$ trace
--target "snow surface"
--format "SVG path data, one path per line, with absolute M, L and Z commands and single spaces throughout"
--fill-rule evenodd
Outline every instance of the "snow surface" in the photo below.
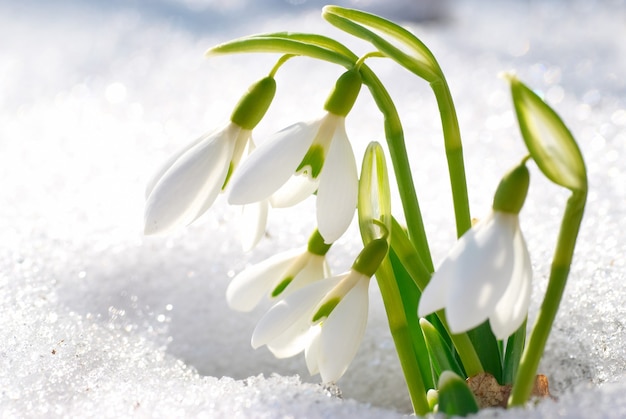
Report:
M 246 315 L 228 311 L 223 295 L 233 274 L 277 251 L 302 245 L 313 226 L 314 202 L 272 213 L 268 235 L 252 254 L 242 255 L 236 233 L 238 212 L 220 200 L 200 222 L 166 238 L 142 236 L 144 186 L 152 171 L 177 147 L 225 121 L 244 88 L 270 70 L 276 57 L 252 55 L 205 59 L 202 52 L 219 42 L 252 33 L 281 30 L 319 32 L 336 36 L 362 54 L 371 50 L 363 43 L 344 36 L 319 18 L 319 2 L 172 0 L 97 1 L 0 1 L 0 305 L 0 410 L 2 417 L 331 417 L 396 418 L 411 412 L 376 285 L 372 286 L 368 330 L 355 361 L 336 388 L 325 388 L 307 374 L 302 357 L 276 361 L 265 348 L 253 351 L 248 343 L 256 321 L 268 305 Z M 524 150 L 514 118 L 506 84 L 496 74 L 514 68 L 522 80 L 543 93 L 569 125 L 585 154 L 591 187 L 585 219 L 564 300 L 540 368 L 558 399 L 520 410 L 480 412 L 480 417 L 626 417 L 626 232 L 626 3 L 622 1 L 457 1 L 416 3 L 406 0 L 385 8 L 382 1 L 366 5 L 397 19 L 412 18 L 408 24 L 440 59 L 457 105 L 464 143 L 473 216 L 485 216 L 499 177 L 523 156 Z M 436 107 L 426 84 L 383 59 L 369 62 L 387 85 L 402 115 L 429 237 L 436 261 L 440 261 L 455 238 Z M 257 141 L 287 124 L 318 115 L 328 90 L 342 69 L 305 59 L 292 59 L 279 71 L 277 100 L 255 134 Z M 532 166 L 532 184 L 522 221 L 535 269 L 531 323 L 542 297 L 560 219 L 567 193 L 546 182 Z M 346 125 L 358 155 L 370 140 L 384 141 L 380 117 L 367 91 L 363 91 Z M 329 253 L 335 273 L 347 269 L 360 246 L 356 226 Z

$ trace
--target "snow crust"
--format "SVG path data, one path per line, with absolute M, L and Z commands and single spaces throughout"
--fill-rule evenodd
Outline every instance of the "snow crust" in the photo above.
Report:
M 319 2 L 268 2 L 264 8 L 251 1 L 224 2 L 195 0 L 86 2 L 25 0 L 19 3 L 0 1 L 0 158 L 0 412 L 2 417 L 331 417 L 397 418 L 409 414 L 410 406 L 377 289 L 372 280 L 370 318 L 364 341 L 352 366 L 336 387 L 325 387 L 307 373 L 303 357 L 277 361 L 264 348 L 254 351 L 248 342 L 255 324 L 268 305 L 245 315 L 228 311 L 224 295 L 229 279 L 246 266 L 279 251 L 303 245 L 314 224 L 314 199 L 293 210 L 272 212 L 267 236 L 253 253 L 242 255 L 237 236 L 238 211 L 222 199 L 195 225 L 166 237 L 143 237 L 144 185 L 158 165 L 181 145 L 224 123 L 245 88 L 270 70 L 276 57 L 248 55 L 204 59 L 203 52 L 217 43 L 252 33 L 283 30 L 319 32 L 336 36 L 362 54 L 371 48 L 338 32 L 319 18 Z M 523 409 L 481 411 L 480 418 L 626 417 L 626 223 L 626 5 L 624 1 L 449 1 L 420 10 L 373 6 L 395 18 L 412 17 L 406 24 L 431 48 L 447 75 L 460 119 L 473 216 L 486 216 L 499 177 L 525 155 L 505 83 L 496 74 L 514 68 L 521 79 L 544 95 L 571 128 L 586 158 L 590 183 L 589 200 L 568 287 L 539 371 L 548 376 L 557 399 Z M 389 89 L 401 113 L 434 259 L 440 261 L 454 241 L 454 228 L 436 106 L 427 85 L 390 62 L 372 59 L 370 63 Z M 316 117 L 341 68 L 303 58 L 290 60 L 279 72 L 277 99 L 254 135 L 258 142 L 287 124 Z M 567 192 L 554 187 L 531 166 L 531 187 L 521 221 L 535 271 L 530 321 L 534 318 L 542 297 Z M 366 90 L 362 92 L 346 126 L 358 157 L 370 140 L 384 141 L 381 118 Z M 347 269 L 360 248 L 355 224 L 329 254 L 334 273 Z M 416 20 L 416 15 L 438 19 Z

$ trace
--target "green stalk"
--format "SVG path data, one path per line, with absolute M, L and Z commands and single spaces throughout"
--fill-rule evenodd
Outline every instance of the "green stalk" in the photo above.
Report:
M 398 288 L 389 257 L 386 257 L 376 272 L 376 277 L 383 300 L 388 320 L 389 326 L 404 375 L 415 415 L 423 416 L 431 411 L 426 397 L 426 390 L 414 348 L 412 336 L 408 326 L 408 322 L 403 309 L 402 298 Z
M 552 264 L 548 286 L 534 326 L 531 332 L 519 366 L 509 403 L 510 406 L 520 406 L 527 402 L 531 394 L 538 367 L 564 291 L 572 260 L 576 241 L 582 220 L 587 194 L 587 189 L 574 191 L 568 200 L 562 222 Z
M 365 65 L 361 65 L 361 72 L 363 81 L 368 87 L 379 109 L 384 117 L 384 129 L 401 201 L 406 222 L 409 238 L 414 244 L 429 272 L 433 272 L 434 268 L 421 213 L 415 189 L 405 143 L 403 129 L 396 108 L 389 94 L 374 72 Z
M 436 98 L 441 118 L 444 139 L 444 143 L 448 167 L 455 214 L 457 237 L 461 237 L 465 232 L 471 228 L 471 220 L 462 146 L 460 131 L 457 117 L 451 94 L 445 79 L 442 74 L 439 80 L 430 84 Z

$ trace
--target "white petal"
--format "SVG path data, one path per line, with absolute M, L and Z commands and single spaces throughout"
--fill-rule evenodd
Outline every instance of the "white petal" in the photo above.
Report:
M 320 343 L 321 327 L 318 323 L 318 325 L 312 326 L 310 331 L 311 337 L 309 343 L 305 349 L 305 359 L 308 371 L 309 371 L 310 375 L 315 375 L 319 373 L 318 357 L 319 353 Z
M 294 278 L 292 282 L 282 295 L 284 297 L 290 293 L 307 285 L 330 276 L 330 270 L 325 257 L 320 255 L 309 254 L 309 260 L 299 273 Z
M 322 324 L 318 361 L 322 382 L 336 382 L 345 372 L 356 354 L 365 331 L 368 314 L 368 294 L 369 278 L 363 277 L 341 301 Z
M 261 319 L 254 330 L 251 341 L 252 346 L 256 348 L 269 343 L 276 339 L 304 316 L 308 319 L 314 315 L 313 311 L 316 307 L 318 303 L 326 294 L 331 289 L 339 282 L 339 278 L 334 277 L 315 282 L 293 293 L 273 306 Z
M 295 172 L 310 146 L 319 128 L 320 120 L 312 123 L 301 123 L 295 124 L 275 134 L 271 139 L 259 146 L 239 168 L 231 181 L 228 200 L 230 204 L 246 204 L 266 199 L 282 186 Z
M 209 139 L 217 133 L 223 132 L 224 128 L 207 133 L 203 135 L 181 148 L 172 155 L 160 166 L 147 183 L 145 193 L 145 198 L 147 199 L 156 185 L 163 176 L 178 159 L 189 150 L 201 142 Z
M 272 206 L 276 208 L 285 208 L 293 206 L 301 202 L 313 194 L 318 189 L 319 183 L 319 177 L 315 179 L 311 178 L 308 174 L 295 174 L 288 179 L 286 183 L 277 190 L 271 197 Z
M 285 330 L 278 336 L 266 344 L 268 349 L 270 350 L 275 357 L 280 359 L 294 356 L 305 350 L 309 343 L 310 339 L 309 332 L 311 325 L 308 317 L 302 315 L 298 320 Z
M 442 263 L 433 275 L 426 287 L 423 291 L 419 301 L 418 312 L 418 317 L 424 317 L 428 315 L 444 308 L 447 300 L 447 296 L 450 291 L 450 285 L 452 281 L 452 276 L 455 274 L 454 263 L 448 256 Z
M 147 200 L 145 212 L 145 234 L 163 233 L 178 227 L 188 224 L 196 218 L 200 210 L 208 204 L 212 204 L 219 193 L 226 177 L 234 146 L 232 124 L 228 129 L 207 138 L 181 155 L 177 160 L 163 175 L 154 187 Z
M 263 200 L 256 203 L 249 204 L 242 207 L 242 214 L 239 227 L 242 246 L 244 252 L 250 251 L 252 249 L 256 246 L 265 233 L 269 207 L 267 200 Z
M 513 215 L 496 212 L 492 214 L 475 226 L 458 241 L 458 255 L 454 264 L 455 271 L 446 306 L 446 316 L 452 333 L 464 332 L 477 326 L 486 320 L 493 311 L 497 302 L 501 298 L 509 284 L 513 270 L 514 257 L 513 246 L 514 229 L 508 221 L 507 217 Z
M 511 335 L 520 327 L 527 315 L 531 292 L 532 271 L 532 267 L 525 241 L 521 232 L 518 227 L 515 236 L 514 241 L 515 263 L 511 281 L 506 291 L 497 304 L 494 311 L 490 317 L 490 324 L 496 338 L 500 339 L 504 339 Z
M 253 309 L 264 296 L 268 294 L 281 278 L 293 261 L 301 255 L 303 251 L 302 249 L 297 249 L 275 255 L 260 263 L 252 266 L 239 273 L 230 283 L 227 289 L 226 294 L 227 301 L 230 308 L 239 311 L 249 311 Z
M 337 240 L 344 233 L 351 223 L 356 208 L 358 189 L 358 178 L 356 162 L 351 146 L 345 131 L 344 121 L 342 118 L 337 125 L 337 129 L 331 144 L 320 175 L 320 183 L 317 196 L 317 218 L 319 231 L 326 243 L 331 243 Z

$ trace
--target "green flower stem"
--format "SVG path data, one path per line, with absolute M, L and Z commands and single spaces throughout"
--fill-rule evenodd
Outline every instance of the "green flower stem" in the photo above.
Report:
M 455 214 L 457 237 L 461 237 L 465 232 L 471 228 L 471 220 L 463 154 L 461 139 L 457 116 L 449 88 L 443 74 L 439 80 L 430 84 L 436 98 L 441 118 L 444 140 L 446 156 L 447 160 Z
M 534 326 L 531 332 L 519 366 L 518 372 L 509 401 L 509 406 L 519 406 L 525 404 L 528 400 L 532 390 L 540 360 L 543 354 L 548 337 L 558 310 L 567 280 L 573 256 L 576 241 L 582 220 L 588 190 L 573 191 L 567 203 L 561 226 L 552 264 L 548 286 Z
M 417 358 L 414 349 L 411 333 L 408 326 L 408 322 L 403 309 L 402 299 L 393 274 L 393 270 L 389 257 L 386 257 L 377 270 L 376 277 L 383 300 L 390 329 L 403 372 L 414 411 L 416 415 L 423 416 L 431 411 L 426 397 L 426 392 Z
M 431 274 L 425 266 L 418 253 L 406 236 L 405 232 L 394 218 L 391 235 L 391 246 L 405 268 L 420 290 L 424 289 L 430 280 Z M 473 376 L 484 371 L 483 367 L 472 343 L 467 333 L 456 334 L 452 334 L 446 321 L 443 310 L 436 313 L 437 316 L 450 338 L 460 357 L 468 377 Z M 413 312 L 417 313 L 417 306 Z
M 407 226 L 409 238 L 414 244 L 422 258 L 427 269 L 433 273 L 434 268 L 421 213 L 415 189 L 409 161 L 405 145 L 403 129 L 395 106 L 387 91 L 373 71 L 363 64 L 361 70 L 363 81 L 368 87 L 379 109 L 384 117 L 384 128 L 388 146 Z

